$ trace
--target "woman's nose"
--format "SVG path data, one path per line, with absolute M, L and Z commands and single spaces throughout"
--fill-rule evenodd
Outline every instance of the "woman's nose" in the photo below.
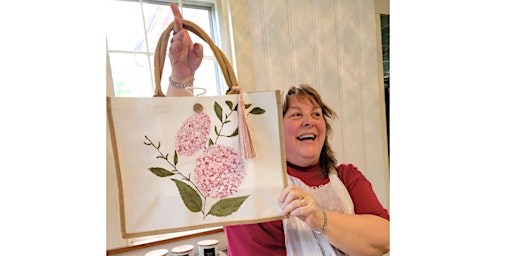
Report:
M 308 126 L 312 126 L 314 121 L 313 120 L 311 117 L 305 116 L 303 120 L 303 126 L 307 127 Z

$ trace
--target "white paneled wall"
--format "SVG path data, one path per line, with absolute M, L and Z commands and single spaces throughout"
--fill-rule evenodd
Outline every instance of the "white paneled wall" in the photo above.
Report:
M 294 83 L 308 83 L 319 91 L 326 103 L 334 109 L 339 117 L 332 122 L 334 132 L 331 141 L 339 162 L 349 162 L 354 164 L 368 177 L 383 205 L 389 209 L 389 168 L 386 148 L 384 105 L 383 97 L 378 71 L 378 62 L 376 20 L 375 8 L 372 0 L 230 0 L 230 5 L 234 39 L 234 53 L 240 86 L 248 91 L 284 90 Z

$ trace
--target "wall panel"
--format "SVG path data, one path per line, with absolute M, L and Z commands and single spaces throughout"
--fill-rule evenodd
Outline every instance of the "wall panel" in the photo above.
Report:
M 352 162 L 370 179 L 379 198 L 384 205 L 389 208 L 389 173 L 387 156 L 383 144 L 386 139 L 383 132 L 385 121 L 382 120 L 383 94 L 379 87 L 375 8 L 372 0 L 277 0 L 273 1 L 257 0 L 230 0 L 236 61 L 239 80 L 257 90 L 284 90 L 294 83 L 307 83 L 318 89 L 324 99 L 340 117 L 332 122 L 335 135 L 331 140 L 339 162 Z

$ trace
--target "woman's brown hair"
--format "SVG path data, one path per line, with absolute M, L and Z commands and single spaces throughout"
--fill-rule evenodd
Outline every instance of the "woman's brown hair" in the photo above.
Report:
M 329 107 L 323 102 L 320 96 L 316 90 L 310 86 L 305 84 L 299 84 L 291 87 L 283 94 L 282 101 L 283 117 L 290 107 L 289 100 L 290 96 L 295 96 L 300 98 L 303 97 L 310 100 L 313 103 L 317 103 L 321 107 L 322 111 L 322 115 L 326 123 L 326 131 L 327 135 L 323 146 L 320 155 L 320 164 L 324 178 L 327 178 L 330 170 L 335 170 L 337 162 L 328 140 L 328 136 L 331 134 L 332 130 L 331 125 L 325 117 L 332 118 L 336 117 L 336 113 Z

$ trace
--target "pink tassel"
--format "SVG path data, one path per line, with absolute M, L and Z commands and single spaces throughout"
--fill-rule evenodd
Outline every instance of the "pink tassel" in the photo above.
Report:
M 251 130 L 249 121 L 247 117 L 247 112 L 245 107 L 245 103 L 243 97 L 242 92 L 237 88 L 239 91 L 238 115 L 239 132 L 240 152 L 244 159 L 249 159 L 257 157 L 257 153 L 255 148 L 252 130 Z

